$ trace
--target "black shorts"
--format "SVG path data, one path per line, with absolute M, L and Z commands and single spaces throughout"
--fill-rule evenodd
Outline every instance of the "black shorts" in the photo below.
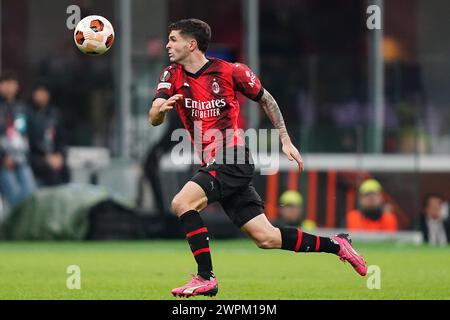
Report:
M 208 199 L 208 204 L 218 201 L 222 206 L 225 212 L 235 225 L 240 228 L 246 223 L 255 217 L 264 213 L 264 203 L 252 184 L 254 172 L 254 164 L 246 162 L 248 163 L 242 164 L 220 164 L 214 163 L 200 168 L 191 180 L 201 186 L 205 193 Z

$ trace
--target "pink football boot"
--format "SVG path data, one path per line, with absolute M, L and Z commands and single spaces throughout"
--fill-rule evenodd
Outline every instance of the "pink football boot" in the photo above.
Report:
M 348 234 L 339 234 L 331 238 L 339 244 L 340 248 L 338 255 L 343 262 L 348 261 L 351 265 L 361 276 L 365 276 L 367 273 L 367 266 L 362 256 L 361 256 L 352 248 L 351 244 L 351 240 Z
M 201 278 L 197 275 L 192 274 L 192 280 L 188 283 L 182 287 L 176 288 L 171 291 L 174 296 L 185 297 L 195 296 L 200 295 L 209 296 L 211 297 L 216 295 L 218 291 L 218 282 L 216 278 L 210 278 L 210 280 L 205 280 Z

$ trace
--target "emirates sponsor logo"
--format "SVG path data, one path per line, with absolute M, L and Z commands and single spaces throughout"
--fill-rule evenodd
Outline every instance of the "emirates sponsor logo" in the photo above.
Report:
M 201 118 L 201 119 L 205 118 L 216 117 L 220 115 L 220 109 L 226 106 L 226 102 L 224 98 L 220 99 L 215 99 L 207 101 L 203 101 L 195 100 L 189 98 L 185 98 L 185 107 L 191 110 L 191 116 L 195 118 Z
M 193 109 L 204 110 L 215 108 L 221 108 L 226 106 L 226 102 L 224 98 L 220 99 L 215 99 L 208 101 L 203 101 L 195 100 L 188 98 L 187 98 L 183 101 L 185 101 L 185 107 L 189 109 Z

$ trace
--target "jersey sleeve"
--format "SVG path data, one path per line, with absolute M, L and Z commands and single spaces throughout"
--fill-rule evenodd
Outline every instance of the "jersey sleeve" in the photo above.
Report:
M 259 101 L 264 93 L 264 88 L 263 88 L 259 79 L 247 65 L 239 63 L 233 63 L 233 80 L 235 89 L 243 94 L 248 98 L 254 101 Z
M 154 100 L 158 98 L 168 99 L 169 98 L 174 95 L 175 73 L 176 69 L 172 66 L 168 66 L 170 67 L 165 68 L 161 74 L 159 78 L 158 84 L 156 89 L 154 93 L 155 95 L 153 99 Z

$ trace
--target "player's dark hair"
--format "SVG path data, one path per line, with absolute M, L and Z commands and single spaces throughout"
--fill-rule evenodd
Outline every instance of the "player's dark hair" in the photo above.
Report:
M 191 19 L 184 19 L 170 24 L 168 28 L 169 33 L 174 30 L 178 31 L 182 34 L 187 35 L 193 38 L 197 41 L 199 50 L 204 53 L 208 48 L 209 43 L 211 38 L 211 29 L 209 25 L 205 22 L 201 20 L 197 19 L 189 18 Z
M 0 82 L 12 80 L 18 81 L 18 79 L 17 75 L 14 71 L 10 70 L 5 70 L 5 71 L 1 73 L 0 78 Z

